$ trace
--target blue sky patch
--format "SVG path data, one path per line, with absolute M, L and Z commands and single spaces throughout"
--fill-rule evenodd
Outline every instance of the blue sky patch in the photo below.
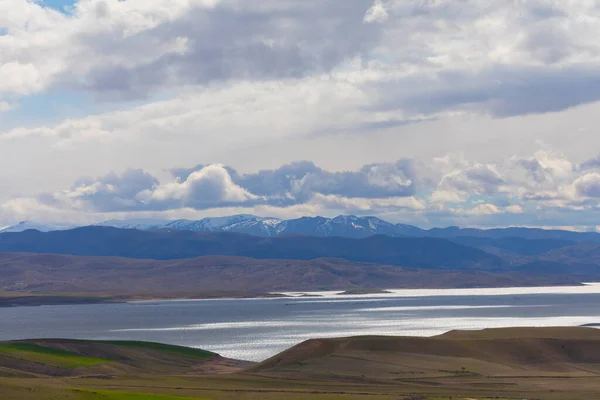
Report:
M 62 12 L 67 12 L 67 8 L 77 2 L 77 0 L 44 0 L 40 2 L 40 3 L 45 6 Z

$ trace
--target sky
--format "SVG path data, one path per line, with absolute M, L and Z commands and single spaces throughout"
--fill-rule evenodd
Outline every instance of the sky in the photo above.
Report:
M 150 218 L 189 219 L 245 213 L 282 218 L 307 216 L 374 215 L 389 221 L 426 227 L 454 225 L 476 227 L 523 226 L 585 230 L 600 230 L 600 41 L 600 2 L 587 0 L 1 0 L 0 11 L 0 226 L 25 220 L 48 223 L 85 224 L 110 219 Z

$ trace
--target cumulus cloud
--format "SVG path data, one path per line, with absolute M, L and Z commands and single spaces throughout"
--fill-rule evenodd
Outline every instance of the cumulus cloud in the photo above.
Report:
M 583 162 L 579 165 L 577 167 L 580 171 L 584 171 L 592 169 L 600 168 L 600 154 L 598 154 L 598 155 L 594 157 Z
M 577 193 L 581 196 L 596 198 L 600 198 L 600 173 L 589 173 L 582 176 L 575 181 L 573 185 Z
M 57 85 L 86 90 L 99 95 L 126 98 L 145 96 L 155 90 L 185 84 L 204 84 L 232 79 L 254 79 L 291 78 L 329 71 L 348 58 L 369 53 L 378 42 L 381 30 L 378 26 L 361 23 L 368 4 L 363 0 L 347 0 L 342 8 L 337 1 L 263 1 L 260 6 L 239 0 L 147 1 L 90 0 L 75 2 L 68 16 L 28 0 L 10 0 L 0 4 L 0 13 L 8 16 L 0 19 L 0 27 L 4 27 L 7 33 L 0 42 L 0 69 L 2 75 L 15 77 L 0 84 L 0 92 L 25 94 Z M 13 14 L 15 9 L 25 9 L 24 15 Z
M 0 26 L 6 33 L 0 39 L 0 76 L 11 78 L 0 80 L 0 93 L 24 95 L 58 87 L 82 90 L 103 98 L 116 99 L 140 98 L 175 87 L 227 82 L 295 79 L 329 73 L 372 94 L 371 108 L 391 115 L 378 124 L 425 120 L 452 112 L 487 113 L 498 117 L 555 111 L 600 99 L 600 46 L 594 39 L 600 31 L 600 11 L 593 2 L 495 0 L 491 1 L 469 0 L 459 2 L 408 0 L 345 0 L 342 8 L 338 0 L 267 0 L 258 5 L 241 0 L 145 1 L 91 0 L 77 1 L 67 15 L 28 0 L 7 0 L 0 4 Z
M 477 195 L 486 195 L 495 194 L 505 182 L 493 166 L 476 163 L 463 169 L 453 171 L 443 176 L 437 189 L 448 192 L 453 191 L 460 193 L 467 193 Z
M 144 171 L 137 169 L 131 169 L 121 174 L 112 173 L 99 178 L 82 178 L 68 189 L 59 192 L 40 195 L 40 200 L 44 203 L 57 206 L 66 206 L 86 211 L 112 212 L 117 211 L 139 210 L 142 205 L 141 201 L 137 199 L 138 194 L 146 190 L 153 190 L 159 185 L 158 180 Z
M 242 187 L 234 183 L 228 171 L 222 165 L 208 165 L 190 173 L 184 180 L 169 183 L 137 193 L 135 197 L 141 201 L 145 207 L 164 209 L 183 208 L 203 209 L 220 207 L 254 205 L 263 200 L 258 196 L 254 195 Z
M 600 171 L 581 170 L 561 154 L 538 150 L 533 156 L 513 156 L 500 163 L 482 163 L 451 154 L 426 163 L 405 159 L 392 163 L 368 164 L 351 171 L 328 171 L 308 161 L 289 163 L 275 169 L 266 169 L 244 174 L 230 166 L 215 164 L 200 164 L 194 167 L 171 169 L 170 176 L 160 179 L 140 169 L 130 169 L 121 174 L 113 173 L 96 178 L 82 178 L 66 190 L 42 194 L 34 198 L 16 198 L 0 206 L 0 218 L 10 211 L 15 215 L 38 214 L 71 216 L 78 214 L 98 219 L 119 216 L 131 218 L 153 216 L 165 218 L 246 213 L 283 217 L 342 214 L 375 215 L 395 221 L 427 226 L 438 226 L 452 224 L 484 226 L 488 225 L 540 225 L 540 212 L 545 226 L 562 225 L 561 218 L 580 221 L 579 225 L 585 225 L 585 214 L 600 211 Z
M 79 209 L 100 212 L 167 210 L 188 208 L 202 210 L 214 208 L 268 206 L 284 207 L 314 202 L 325 206 L 336 204 L 338 208 L 364 210 L 380 207 L 385 208 L 423 208 L 422 204 L 412 197 L 415 193 L 414 174 L 410 160 L 402 160 L 395 163 L 383 163 L 366 165 L 357 171 L 331 172 L 322 169 L 310 162 L 298 162 L 283 166 L 275 170 L 263 170 L 253 174 L 241 174 L 231 167 L 220 165 L 199 165 L 191 169 L 181 168 L 172 170 L 173 181 L 160 183 L 158 179 L 141 170 L 129 170 L 121 175 L 113 173 L 103 177 L 82 179 L 68 189 L 55 193 L 40 195 L 39 200 L 47 204 L 69 206 Z
M 328 172 L 318 167 L 313 163 L 305 161 L 288 164 L 274 170 L 262 170 L 254 174 L 240 174 L 232 168 L 225 167 L 232 181 L 236 184 L 259 196 L 268 197 L 271 204 L 288 205 L 304 202 L 312 198 L 315 193 L 353 198 L 379 198 L 412 196 L 415 192 L 414 173 L 411 160 L 402 160 L 395 163 L 382 163 L 365 165 L 358 171 Z M 189 179 L 189 175 L 205 168 L 202 164 L 190 169 L 173 169 L 173 174 L 179 179 Z

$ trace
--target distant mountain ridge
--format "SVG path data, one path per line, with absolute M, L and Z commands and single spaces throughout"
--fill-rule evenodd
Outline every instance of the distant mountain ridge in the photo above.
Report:
M 27 229 L 21 232 L 0 232 L 0 253 L 33 253 L 66 254 L 84 256 L 112 256 L 139 259 L 172 260 L 211 256 L 244 257 L 266 260 L 311 260 L 323 258 L 336 258 L 350 261 L 415 268 L 490 272 L 505 271 L 572 276 L 600 277 L 600 241 L 597 233 L 584 233 L 518 228 L 483 230 L 454 228 L 425 230 L 405 225 L 396 225 L 371 217 L 303 218 L 285 221 L 245 215 L 196 221 L 163 221 L 159 223 L 153 220 L 108 221 L 102 224 L 119 226 L 90 226 L 44 232 L 34 229 Z M 399 229 L 411 234 L 398 234 Z
M 364 238 L 376 235 L 444 238 L 448 239 L 468 237 L 492 239 L 517 238 L 532 240 L 550 240 L 567 241 L 575 243 L 589 242 L 600 243 L 600 233 L 513 227 L 507 228 L 483 229 L 451 227 L 425 230 L 412 225 L 402 224 L 394 224 L 372 216 L 359 217 L 351 215 L 339 216 L 334 218 L 318 217 L 304 217 L 288 220 L 244 214 L 225 217 L 207 218 L 199 220 L 170 220 L 148 219 L 114 220 L 105 221 L 95 225 L 100 226 L 147 231 L 166 229 L 173 230 L 203 232 L 224 232 L 239 233 L 263 237 L 271 237 L 291 235 L 300 235 L 322 237 L 330 237 L 335 236 L 353 238 Z M 0 232 L 20 232 L 31 229 L 46 232 L 71 229 L 76 226 L 45 224 L 25 221 L 16 225 L 0 230 Z
M 61 254 L 88 256 L 112 256 L 141 259 L 171 260 L 213 255 L 249 257 L 259 259 L 282 259 L 311 260 L 321 258 L 340 258 L 353 261 L 422 268 L 469 269 L 474 268 L 493 269 L 503 267 L 505 263 L 501 258 L 476 248 L 468 247 L 439 238 L 396 237 L 377 235 L 359 239 L 339 237 L 285 236 L 267 238 L 230 232 L 199 232 L 161 229 L 152 231 L 93 226 L 69 230 L 48 232 L 29 230 L 22 232 L 0 234 L 0 252 L 15 252 Z
M 48 232 L 55 231 L 72 229 L 77 226 L 71 225 L 47 224 L 42 223 L 38 223 L 30 221 L 22 221 L 17 224 L 12 226 L 6 227 L 0 230 L 0 233 L 17 232 L 22 232 L 28 230 L 36 230 L 42 232 Z

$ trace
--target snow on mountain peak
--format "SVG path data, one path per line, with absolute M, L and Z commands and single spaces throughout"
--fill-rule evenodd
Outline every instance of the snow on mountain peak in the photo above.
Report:
M 41 232 L 48 232 L 52 231 L 65 230 L 73 228 L 74 226 L 63 225 L 57 224 L 49 224 L 39 223 L 28 221 L 22 221 L 18 223 L 18 224 L 4 228 L 5 229 L 0 230 L 0 233 L 15 232 L 22 232 L 28 230 L 37 230 Z
M 317 217 L 304 217 L 288 220 L 244 214 L 221 217 L 209 217 L 199 220 L 189 220 L 185 219 L 175 220 L 148 219 L 108 220 L 95 225 L 125 229 L 152 230 L 163 229 L 212 232 L 226 232 L 241 233 L 268 237 L 288 234 L 314 236 L 330 236 L 365 237 L 378 234 L 393 235 L 418 235 L 421 230 L 414 226 L 399 224 L 395 225 L 373 216 L 361 217 L 353 215 L 341 215 L 334 218 Z M 19 232 L 29 229 L 35 229 L 45 232 L 53 230 L 61 230 L 73 228 L 73 226 L 64 226 L 53 224 L 41 224 L 33 222 L 23 221 L 18 224 L 4 229 L 0 232 Z

